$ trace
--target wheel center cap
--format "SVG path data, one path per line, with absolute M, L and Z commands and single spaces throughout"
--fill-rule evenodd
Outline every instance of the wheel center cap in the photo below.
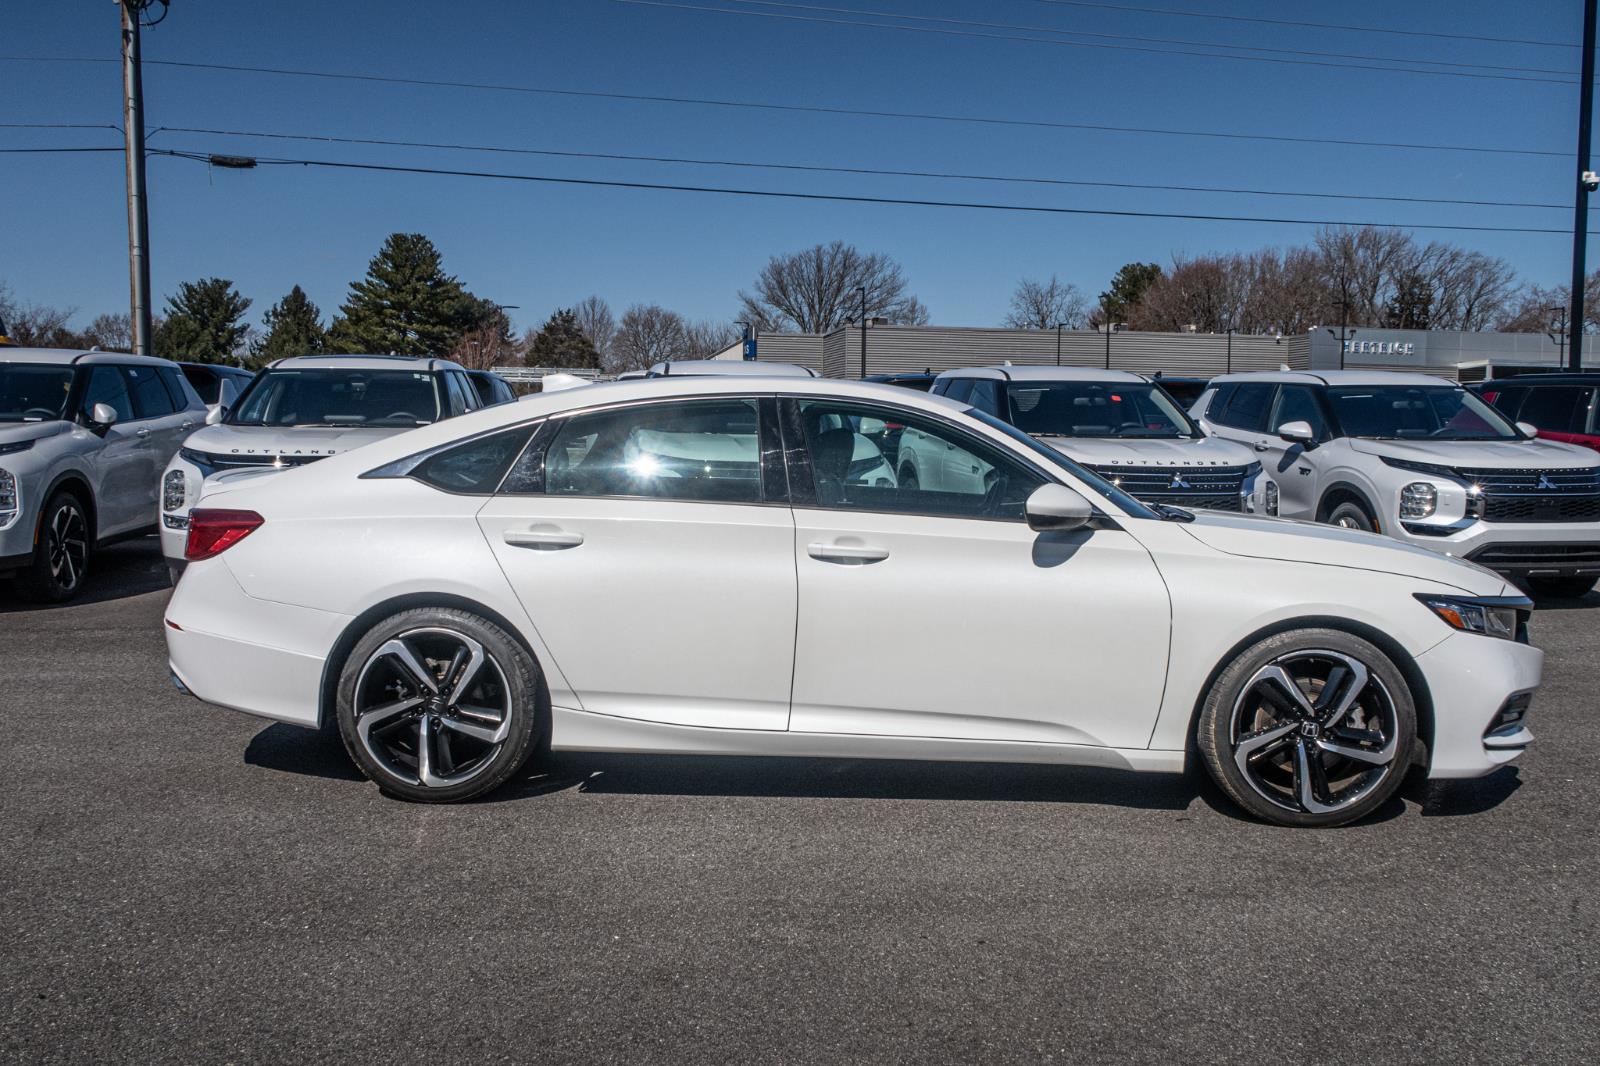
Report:
M 1317 738 L 1320 734 L 1320 726 L 1318 722 L 1308 719 L 1300 723 L 1299 731 L 1302 736 L 1311 739 Z

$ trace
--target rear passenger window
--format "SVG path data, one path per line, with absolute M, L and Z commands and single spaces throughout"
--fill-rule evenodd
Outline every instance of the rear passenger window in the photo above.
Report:
M 757 401 L 739 399 L 658 403 L 574 416 L 563 420 L 544 456 L 545 491 L 550 495 L 630 496 L 731 503 L 760 503 L 762 496 Z
M 136 418 L 142 419 L 159 417 L 173 413 L 175 407 L 166 387 L 161 381 L 155 366 L 123 366 L 122 370 L 126 377 Z
M 128 421 L 134 418 L 132 403 L 128 391 L 127 383 L 117 367 L 106 365 L 92 367 L 90 372 L 82 403 L 82 412 L 91 418 L 94 406 L 102 403 L 110 405 L 116 412 L 119 421 Z
M 411 470 L 410 476 L 441 490 L 454 493 L 480 495 L 493 494 L 530 437 L 533 428 L 525 426 L 470 440 L 430 456 Z
M 974 379 L 968 378 L 957 378 L 952 380 L 944 394 L 948 398 L 960 402 L 966 402 L 973 388 Z

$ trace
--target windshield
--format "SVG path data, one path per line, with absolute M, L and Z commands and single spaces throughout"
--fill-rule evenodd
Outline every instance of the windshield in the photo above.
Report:
M 968 408 L 965 413 L 1002 433 L 1023 446 L 1036 456 L 1056 466 L 1065 468 L 1096 491 L 1110 499 L 1129 515 L 1142 518 L 1159 519 L 1160 515 L 1128 493 L 1054 449 L 1041 444 L 1025 432 L 978 409 Z
M 1007 388 L 1013 423 L 1026 433 L 1043 436 L 1114 438 L 1187 438 L 1201 435 L 1187 417 L 1158 386 L 1146 383 L 1113 383 L 1078 381 L 1054 381 L 1046 382 L 1012 382 Z
M 1343 386 L 1330 388 L 1327 393 L 1343 433 L 1348 436 L 1381 439 L 1460 440 L 1520 440 L 1520 434 L 1501 415 L 1475 395 L 1457 386 Z
M 0 422 L 32 422 L 60 420 L 65 416 L 66 405 L 74 375 L 73 367 L 45 364 L 0 363 Z
M 403 428 L 430 423 L 440 418 L 440 403 L 434 376 L 430 372 L 321 369 L 265 370 L 258 375 L 226 418 L 228 424 L 246 426 L 350 426 Z

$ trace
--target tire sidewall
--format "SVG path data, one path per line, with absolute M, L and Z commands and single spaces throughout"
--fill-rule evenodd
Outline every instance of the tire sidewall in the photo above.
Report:
M 415 802 L 448 803 L 474 799 L 493 791 L 521 769 L 548 729 L 547 713 L 541 702 L 542 674 L 532 656 L 502 628 L 473 613 L 453 608 L 417 608 L 396 613 L 375 623 L 353 646 L 341 666 L 336 695 L 337 729 L 354 763 L 387 795 Z M 449 788 L 432 788 L 397 779 L 369 754 L 358 738 L 354 704 L 356 683 L 368 659 L 384 642 L 401 633 L 430 627 L 454 630 L 476 639 L 499 666 L 506 682 L 512 716 L 511 732 L 488 768 L 470 780 Z
M 1338 505 L 1329 513 L 1328 524 L 1339 525 L 1340 517 L 1346 515 L 1355 518 L 1358 524 L 1355 528 L 1370 532 L 1378 532 L 1378 526 L 1370 512 L 1362 505 L 1349 500 Z
M 40 515 L 36 529 L 34 557 L 29 567 L 19 575 L 15 586 L 24 597 L 35 602 L 52 603 L 67 602 L 81 593 L 87 580 L 93 553 L 93 533 L 90 524 L 88 508 L 74 492 L 59 489 L 49 497 Z M 68 505 L 75 507 L 83 524 L 86 545 L 84 563 L 75 586 L 64 589 L 51 572 L 49 554 L 49 536 L 59 510 Z
M 1197 727 L 1196 742 L 1209 773 L 1231 800 L 1253 816 L 1275 824 L 1299 827 L 1331 827 L 1363 819 L 1387 803 L 1401 786 L 1413 760 L 1418 742 L 1415 701 L 1403 674 L 1387 654 L 1367 640 L 1341 630 L 1321 628 L 1294 629 L 1261 639 L 1242 653 L 1219 674 L 1208 693 Z M 1290 811 L 1267 800 L 1254 791 L 1234 762 L 1230 724 L 1234 706 L 1247 681 L 1263 666 L 1287 653 L 1313 649 L 1340 652 L 1360 660 L 1385 687 L 1394 706 L 1400 739 L 1386 779 L 1356 805 L 1326 814 Z

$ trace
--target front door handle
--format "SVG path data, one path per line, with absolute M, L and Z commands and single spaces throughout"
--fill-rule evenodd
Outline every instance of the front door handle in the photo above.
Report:
M 1270 445 L 1265 441 L 1256 441 L 1253 446 L 1255 451 L 1262 452 L 1269 450 Z
M 137 436 L 142 439 L 148 438 L 151 434 L 151 430 L 147 428 L 142 428 L 137 431 Z
M 866 545 L 814 542 L 808 545 L 808 554 L 813 558 L 824 561 L 848 564 L 865 564 L 886 560 L 891 555 L 887 548 Z
M 584 538 L 581 533 L 558 530 L 544 529 L 540 530 L 506 530 L 503 534 L 503 539 L 508 545 L 539 550 L 556 550 L 576 547 L 584 543 Z

